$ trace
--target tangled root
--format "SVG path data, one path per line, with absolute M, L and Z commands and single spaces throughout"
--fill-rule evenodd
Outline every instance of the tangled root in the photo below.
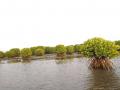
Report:
M 98 69 L 109 70 L 113 69 L 113 63 L 108 59 L 99 59 L 93 58 L 95 59 L 91 59 L 91 62 L 89 67 L 91 68 L 89 69 Z

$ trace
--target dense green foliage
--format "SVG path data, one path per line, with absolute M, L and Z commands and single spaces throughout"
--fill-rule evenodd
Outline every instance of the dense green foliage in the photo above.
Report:
M 20 49 L 18 48 L 14 48 L 9 51 L 12 52 L 13 55 L 11 56 L 15 57 L 19 57 L 20 55 Z
M 5 56 L 8 58 L 13 58 L 14 57 L 14 53 L 11 51 L 6 51 Z
M 79 52 L 78 49 L 79 51 L 79 46 L 81 45 L 77 44 L 75 45 L 74 46 L 74 50 L 75 52 Z
M 113 42 L 106 40 L 105 40 L 101 38 L 95 38 L 97 37 L 90 39 L 84 42 L 84 44 L 82 48 L 82 54 L 85 56 L 92 58 L 94 57 L 95 58 L 112 58 L 119 54 L 117 50 L 117 47 L 114 42 Z
M 30 48 L 32 52 L 32 55 L 36 55 L 35 54 L 36 47 L 32 47 Z
M 78 44 L 74 45 L 74 52 L 79 53 L 77 54 L 81 54 L 82 50 L 81 50 L 83 46 L 83 44 Z
M 51 54 L 55 53 L 55 47 L 45 47 L 45 53 L 47 54 Z
M 43 56 L 45 52 L 44 49 L 39 48 L 35 50 L 35 55 L 38 56 Z
M 21 51 L 21 57 L 24 59 L 30 58 L 32 54 L 32 53 L 31 49 L 27 48 L 23 48 Z
M 120 52 L 120 40 L 116 40 L 118 41 L 115 41 L 115 45 L 117 45 L 118 49 L 116 50 Z
M 59 57 L 57 58 L 62 57 L 68 57 L 70 55 L 71 57 L 73 53 L 78 53 L 78 55 L 88 57 L 92 59 L 94 58 L 94 60 L 98 60 L 98 59 L 100 60 L 101 58 L 104 59 L 109 58 L 109 59 L 114 57 L 118 55 L 119 54 L 120 56 L 120 40 L 112 42 L 113 41 L 103 40 L 105 39 L 95 37 L 95 38 L 90 39 L 86 41 L 82 44 L 71 45 L 67 46 L 61 45 L 57 45 L 56 47 L 52 47 L 46 46 L 48 47 L 41 46 L 37 46 L 29 48 L 23 48 L 20 52 L 19 48 L 15 48 L 11 49 L 8 51 L 4 53 L 5 52 L 0 51 L 0 58 L 9 57 L 7 58 L 22 57 L 24 59 L 30 58 L 32 56 L 43 56 L 45 54 L 54 54 L 54 53 Z M 65 55 L 68 54 L 68 56 Z M 100 63 L 102 62 L 98 62 Z
M 115 41 L 115 44 L 118 45 L 118 49 L 117 49 L 120 53 L 120 40 Z
M 72 45 L 68 46 L 66 46 L 67 54 L 71 54 L 70 55 L 74 53 L 74 46 Z
M 18 48 L 15 48 L 11 49 L 5 53 L 6 57 L 11 58 L 15 57 L 19 57 L 20 55 L 20 50 Z
M 58 45 L 57 44 L 56 49 L 57 56 L 61 56 L 65 55 L 67 50 L 66 49 L 64 45 Z
M 120 40 L 116 40 L 118 41 L 115 41 L 115 44 L 120 46 Z
M 81 48 L 82 44 L 77 44 L 75 45 L 74 46 L 74 52 L 79 53 L 81 53 Z
M 0 51 L 0 58 L 4 58 L 5 56 L 4 52 Z
M 34 46 L 36 47 L 32 47 L 30 48 L 32 52 L 32 55 L 35 55 L 35 51 L 40 48 L 44 50 L 45 50 L 45 47 L 43 46 Z

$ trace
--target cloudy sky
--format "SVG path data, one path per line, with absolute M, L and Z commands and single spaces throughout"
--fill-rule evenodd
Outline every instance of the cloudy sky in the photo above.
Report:
M 120 39 L 120 1 L 118 0 L 0 0 L 0 50 L 7 50 L 14 47 L 18 47 L 20 48 L 33 46 L 42 45 L 48 46 L 53 46 L 57 44 L 63 44 L 67 45 L 72 44 L 76 44 L 81 43 L 89 38 L 96 37 L 94 36 L 106 38 L 104 39 L 116 40 Z

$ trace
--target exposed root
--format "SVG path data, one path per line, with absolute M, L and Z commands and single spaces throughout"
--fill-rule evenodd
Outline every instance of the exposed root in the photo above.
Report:
M 113 64 L 110 60 L 105 58 L 103 59 L 99 59 L 93 58 L 92 60 L 91 58 L 90 69 L 98 69 L 109 70 L 113 69 L 113 66 L 112 68 Z

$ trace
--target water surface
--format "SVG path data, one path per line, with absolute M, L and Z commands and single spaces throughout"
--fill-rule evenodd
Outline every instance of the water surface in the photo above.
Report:
M 78 59 L 80 58 L 74 58 L 76 59 L 58 60 L 36 60 L 29 62 L 18 62 L 10 63 L 12 62 L 7 63 L 3 64 L 5 63 L 0 64 L 0 90 L 120 90 L 120 61 L 119 59 L 113 60 L 115 67 L 114 65 L 115 70 L 111 71 L 104 71 L 100 70 L 92 71 L 88 69 L 88 65 L 89 65 L 88 61 L 84 58 Z

